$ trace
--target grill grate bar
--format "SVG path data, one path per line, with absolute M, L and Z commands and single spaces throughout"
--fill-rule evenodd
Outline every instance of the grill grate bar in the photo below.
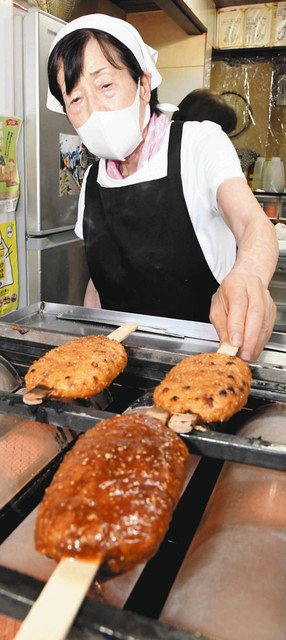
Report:
M 189 434 L 180 434 L 191 453 L 197 454 L 214 458 L 251 465 L 286 471 L 286 444 L 274 443 L 258 438 L 244 438 L 236 435 L 210 432 L 193 432 Z
M 191 453 L 202 455 L 213 458 L 280 470 L 286 470 L 286 444 L 274 443 L 257 438 L 245 438 L 235 435 L 216 432 L 204 432 L 194 431 L 189 434 L 181 434 L 182 438 L 188 447 Z M 86 431 L 100 421 L 104 419 L 113 417 L 115 413 L 81 406 L 75 403 L 66 403 L 54 400 L 48 400 L 42 405 L 32 407 L 24 404 L 21 395 L 1 392 L 0 397 L 0 413 L 18 416 L 22 418 L 35 420 L 39 422 L 53 424 L 59 427 L 66 427 L 77 433 Z
M 77 640 L 81 638 L 89 638 L 89 640 L 98 640 L 102 638 L 117 640 L 151 640 L 209 640 L 197 632 L 194 636 L 191 632 L 185 632 L 154 620 L 148 619 L 128 611 L 124 611 L 102 602 L 95 602 L 86 598 L 74 623 L 68 635 L 68 640 Z M 22 620 L 28 613 L 30 608 L 37 598 L 44 585 L 38 580 L 11 570 L 0 567 L 0 610 L 5 614 Z
M 115 414 L 90 407 L 86 408 L 75 403 L 67 403 L 55 400 L 48 400 L 41 405 L 29 406 L 24 404 L 21 395 L 12 393 L 0 392 L 0 413 L 4 414 L 13 415 L 26 419 L 35 420 L 39 422 L 53 424 L 59 427 L 65 427 L 77 432 L 83 432 L 96 424 L 97 422 L 107 418 L 113 417 Z

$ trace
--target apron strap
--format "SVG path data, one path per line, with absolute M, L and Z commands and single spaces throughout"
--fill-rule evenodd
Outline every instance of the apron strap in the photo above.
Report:
M 168 153 L 168 175 L 180 175 L 181 161 L 181 142 L 184 122 L 176 121 L 171 123 L 169 142 Z

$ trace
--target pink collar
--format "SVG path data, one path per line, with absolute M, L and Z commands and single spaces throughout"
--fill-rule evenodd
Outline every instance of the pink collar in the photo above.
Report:
M 151 118 L 148 125 L 148 129 L 144 144 L 139 158 L 137 170 L 141 169 L 159 150 L 161 146 L 163 138 L 169 124 L 169 119 L 163 114 L 159 116 L 154 113 Z M 120 162 L 112 160 L 107 160 L 107 172 L 108 176 L 114 179 L 123 179 L 118 167 Z

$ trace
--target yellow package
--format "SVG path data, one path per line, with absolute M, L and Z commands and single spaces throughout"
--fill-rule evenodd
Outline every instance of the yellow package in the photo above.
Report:
M 21 119 L 13 116 L 0 116 L 0 213 L 11 213 L 16 211 L 20 190 L 19 177 L 17 165 L 17 143 L 22 121 Z
M 16 231 L 16 221 L 0 222 L 0 317 L 18 308 L 19 291 L 18 276 L 17 242 Z

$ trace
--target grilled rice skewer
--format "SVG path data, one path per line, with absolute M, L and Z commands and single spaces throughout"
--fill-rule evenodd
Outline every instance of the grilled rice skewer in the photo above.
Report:
M 27 392 L 22 396 L 25 404 L 39 404 L 47 397 L 62 399 L 88 398 L 98 393 L 110 385 L 113 380 L 123 371 L 127 363 L 127 355 L 124 347 L 119 342 L 125 338 L 137 329 L 137 325 L 128 323 L 123 325 L 107 336 L 87 336 L 74 339 L 49 351 L 40 358 L 32 363 L 25 377 Z
M 66 454 L 65 458 L 46 493 L 39 510 L 35 533 L 37 550 L 57 560 L 66 555 L 92 561 L 94 555 L 101 555 L 104 560 L 106 569 L 114 573 L 129 569 L 140 561 L 145 561 L 155 553 L 166 531 L 175 504 L 180 494 L 185 476 L 184 471 L 188 452 L 186 447 L 179 437 L 156 420 L 140 412 L 121 415 L 102 421 L 79 438 L 72 450 Z
M 219 349 L 217 353 L 203 353 L 189 356 L 183 360 L 170 370 L 160 384 L 155 388 L 154 395 L 155 406 L 166 410 L 171 414 L 197 414 L 197 419 L 205 423 L 209 423 L 228 420 L 234 414 L 239 411 L 247 402 L 252 379 L 249 365 L 235 355 L 230 355 Z
M 157 550 L 167 530 L 174 509 L 182 491 L 187 472 L 188 450 L 179 437 L 156 420 L 141 413 L 131 413 L 105 420 L 80 437 L 71 451 L 67 453 L 44 497 L 38 513 L 36 528 L 36 549 L 61 562 L 40 596 L 17 635 L 17 640 L 63 640 L 87 590 L 101 564 L 107 572 L 117 573 L 128 570 L 138 563 L 147 561 Z M 59 577 L 61 593 L 53 592 L 57 585 L 57 572 Z M 63 587 L 65 591 L 65 608 L 62 607 Z M 81 581 L 81 570 L 84 574 Z M 74 577 L 75 585 L 71 586 Z

